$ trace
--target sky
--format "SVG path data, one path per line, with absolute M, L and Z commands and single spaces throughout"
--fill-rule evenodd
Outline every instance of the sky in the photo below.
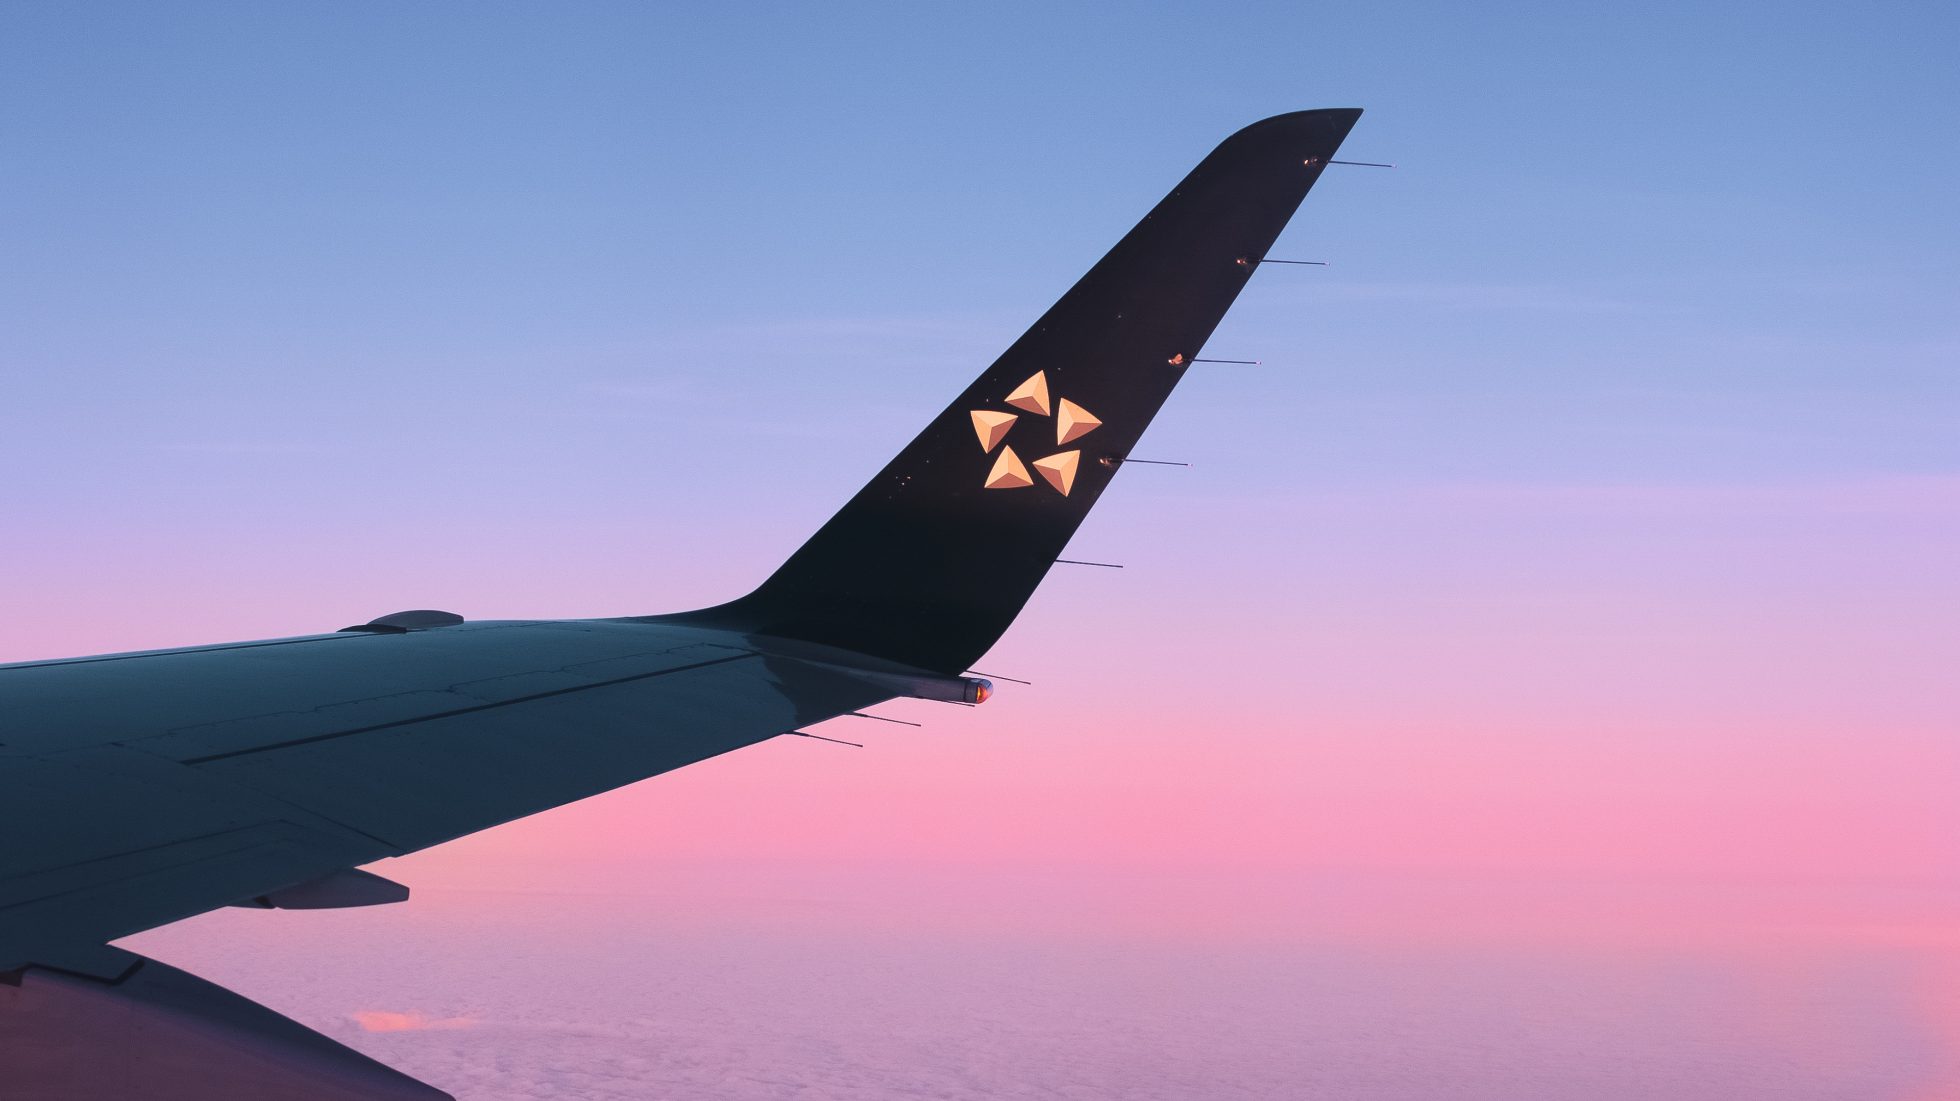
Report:
M 1070 549 L 1125 570 L 1057 570 L 981 668 L 1028 680 L 977 711 L 893 704 L 926 729 L 850 725 L 865 751 L 787 738 L 377 868 L 415 887 L 417 901 L 365 915 L 213 916 L 153 935 L 173 961 L 432 1074 L 474 1074 L 484 1036 L 559 1051 L 585 1022 L 523 1010 L 538 974 L 445 1001 L 467 959 L 558 958 L 627 1051 L 655 1041 L 621 1022 L 707 1002 L 734 974 L 647 949 L 663 988 L 592 946 L 709 942 L 749 990 L 822 991 L 839 967 L 945 1035 L 826 1052 L 949 1096 L 1136 1092 L 1135 1082 L 1071 1080 L 1033 1022 L 1108 1020 L 1076 1041 L 1120 1064 L 1171 1032 L 1254 1038 L 1277 1012 L 1299 1042 L 1199 1044 L 1162 1082 L 1243 1074 L 1241 1096 L 1285 1096 L 1345 1052 L 1371 1055 L 1323 1087 L 1386 1100 L 1487 1081 L 1489 1096 L 1653 1095 L 1663 1070 L 1716 1096 L 1960 1097 L 1960 571 L 1960 275 L 1959 14 L 1948 5 L 1235 5 L 37 4 L 0 4 L 0 480 L 1 661 L 306 633 L 427 606 L 481 618 L 617 615 L 695 608 L 745 592 L 820 524 L 1221 138 L 1266 114 L 1325 105 L 1367 109 L 1342 154 L 1398 167 L 1329 169 L 1274 252 L 1329 265 L 1261 271 L 1206 351 L 1262 363 L 1189 374 L 1138 453 L 1193 465 L 1126 470 Z M 698 1064 L 625 1063 L 689 1096 L 885 1097 L 870 1080 L 814 1080 L 809 1051 L 714 1049 L 719 1033 L 681 1032 Z M 455 965 L 413 985 L 343 951 L 384 938 L 451 951 Z M 1058 944 L 1084 963 L 1019 991 L 1046 1009 L 1003 1025 L 1000 979 Z M 580 1097 L 536 1062 L 479 1082 L 483 1096 Z M 348 981 L 282 993 L 279 972 L 301 948 Z M 920 1054 L 994 1021 L 965 1078 Z M 1256 996 L 1219 985 L 1236 967 L 1267 975 Z M 1631 1037 L 1620 1063 L 1589 1056 L 1603 1036 Z M 1496 1012 L 1522 1023 L 1502 1042 L 1477 1031 Z

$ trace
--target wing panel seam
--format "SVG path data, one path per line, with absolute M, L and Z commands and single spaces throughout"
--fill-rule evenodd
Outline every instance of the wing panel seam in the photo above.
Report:
M 184 759 L 181 764 L 192 766 L 288 748 L 481 712 L 680 673 L 761 656 L 754 651 L 744 651 L 733 655 L 590 684 L 548 691 L 520 697 L 341 731 L 332 732 L 265 745 Z

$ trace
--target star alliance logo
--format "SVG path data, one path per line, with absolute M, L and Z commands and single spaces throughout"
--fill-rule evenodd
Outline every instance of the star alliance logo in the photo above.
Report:
M 1083 437 L 1101 425 L 1102 421 L 1075 403 L 1064 398 L 1051 410 L 1050 393 L 1045 371 L 1029 377 L 1004 400 L 1006 405 L 1036 416 L 1054 416 L 1056 447 L 1063 447 Z M 1034 484 L 1032 475 L 1011 446 L 1001 446 L 1009 431 L 1022 414 L 991 410 L 974 410 L 969 413 L 984 454 L 992 454 L 997 446 L 1001 451 L 983 485 L 988 489 L 1024 489 Z M 1061 495 L 1068 496 L 1078 469 L 1080 450 L 1057 451 L 1032 462 L 1034 472 Z

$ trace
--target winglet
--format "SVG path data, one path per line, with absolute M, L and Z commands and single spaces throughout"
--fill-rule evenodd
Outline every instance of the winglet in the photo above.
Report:
M 1362 112 L 1356 109 L 1326 109 L 1281 115 L 1253 124 L 1224 141 L 985 372 L 757 590 L 734 602 L 701 611 L 654 618 L 818 643 L 929 670 L 955 673 L 981 657 L 1017 615 L 1257 267 L 1242 258 L 1264 256 Z

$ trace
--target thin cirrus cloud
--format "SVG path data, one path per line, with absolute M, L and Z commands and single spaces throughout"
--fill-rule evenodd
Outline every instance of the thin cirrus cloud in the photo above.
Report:
M 455 1030 L 472 1028 L 480 1023 L 478 1018 L 466 1016 L 432 1017 L 425 1013 L 368 1009 L 355 1011 L 349 1014 L 350 1018 L 364 1033 Z
M 1481 311 L 1549 311 L 1579 313 L 1623 312 L 1654 308 L 1632 300 L 1574 290 L 1568 287 L 1514 283 L 1429 282 L 1421 281 L 1342 282 L 1313 288 L 1311 298 L 1319 302 L 1384 303 L 1442 309 Z

